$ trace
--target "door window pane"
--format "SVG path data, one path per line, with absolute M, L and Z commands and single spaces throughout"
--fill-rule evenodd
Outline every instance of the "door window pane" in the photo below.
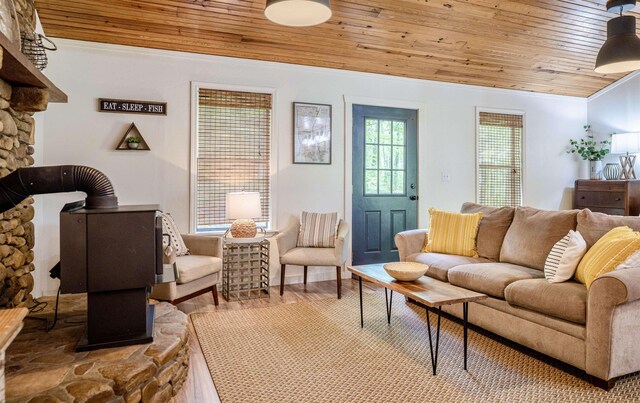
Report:
M 392 147 L 390 146 L 382 145 L 380 146 L 379 163 L 379 168 L 382 169 L 391 169 L 391 160 L 392 158 L 391 153 Z
M 380 120 L 380 136 L 379 143 L 382 144 L 391 144 L 392 142 L 392 132 L 391 125 L 392 127 L 392 122 L 388 120 Z
M 392 193 L 395 194 L 404 194 L 405 192 L 405 172 L 403 171 L 393 171 L 392 180 Z
M 381 194 L 390 194 L 391 192 L 391 171 L 389 170 L 380 170 L 379 173 L 379 188 L 378 193 Z
M 378 194 L 378 170 L 365 170 L 365 194 Z
M 393 124 L 393 144 L 396 145 L 404 145 L 405 143 L 405 127 L 406 123 L 401 121 L 394 121 Z
M 366 143 L 371 144 L 378 144 L 378 120 L 374 119 L 365 119 Z
M 365 169 L 374 169 L 378 168 L 378 145 L 371 145 L 367 144 L 365 147 Z
M 405 168 L 405 147 L 401 147 L 395 146 L 393 148 L 393 168 L 399 170 L 404 170 Z

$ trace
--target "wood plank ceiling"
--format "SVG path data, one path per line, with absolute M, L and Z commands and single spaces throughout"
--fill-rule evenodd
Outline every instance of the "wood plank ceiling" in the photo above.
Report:
M 292 28 L 273 24 L 264 17 L 265 0 L 35 0 L 47 36 L 55 37 L 316 66 L 456 83 L 586 97 L 619 79 L 624 75 L 601 75 L 593 72 L 596 55 L 606 36 L 606 21 L 614 16 L 605 11 L 606 0 L 332 0 L 333 17 L 326 23 L 316 27 Z

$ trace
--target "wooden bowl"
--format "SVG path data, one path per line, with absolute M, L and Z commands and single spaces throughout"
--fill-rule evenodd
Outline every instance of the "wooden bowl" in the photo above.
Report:
M 391 263 L 388 263 L 383 266 L 386 272 L 391 276 L 397 280 L 402 281 L 414 281 L 418 279 L 425 274 L 429 267 L 429 266 L 424 264 L 412 262 L 395 262 Z

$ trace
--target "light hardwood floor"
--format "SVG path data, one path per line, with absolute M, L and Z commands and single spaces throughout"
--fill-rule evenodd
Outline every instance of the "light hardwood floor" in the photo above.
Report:
M 220 295 L 220 306 L 214 306 L 211 294 L 205 294 L 179 304 L 177 308 L 188 314 L 199 312 L 246 309 L 292 303 L 308 300 L 317 300 L 327 298 L 336 298 L 336 281 L 325 281 L 306 284 L 306 288 L 303 284 L 287 285 L 283 296 L 279 296 L 279 286 L 270 288 L 270 298 L 259 299 L 240 302 L 228 302 Z M 196 334 L 190 322 L 190 371 L 187 379 L 182 389 L 173 399 L 173 403 L 214 403 L 220 401 L 205 361 Z M 358 293 L 358 282 L 354 280 L 343 280 L 342 298 Z M 363 292 L 373 292 L 380 287 L 372 283 L 363 282 Z

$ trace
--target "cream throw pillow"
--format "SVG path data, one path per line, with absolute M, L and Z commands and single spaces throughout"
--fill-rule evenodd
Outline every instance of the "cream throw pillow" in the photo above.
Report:
M 478 257 L 476 241 L 479 225 L 484 213 L 465 214 L 448 212 L 431 208 L 429 209 L 430 219 L 430 225 L 428 235 L 425 240 L 422 252 L 431 252 L 473 257 Z
M 161 213 L 162 223 L 162 230 L 163 234 L 169 235 L 169 242 L 167 242 L 166 237 L 163 237 L 163 247 L 165 248 L 170 245 L 175 251 L 177 256 L 184 256 L 189 254 L 189 250 L 184 242 L 180 233 L 172 217 L 169 213 Z
M 335 247 L 337 229 L 339 222 L 338 213 L 324 213 L 302 212 L 300 216 L 300 229 L 297 242 L 297 247 L 308 247 L 331 248 Z
M 546 280 L 551 283 L 557 283 L 567 281 L 573 277 L 578 266 L 587 249 L 586 242 L 580 233 L 572 230 L 570 230 L 568 234 L 557 242 L 551 250 L 545 262 L 544 268 L 544 272 Z

